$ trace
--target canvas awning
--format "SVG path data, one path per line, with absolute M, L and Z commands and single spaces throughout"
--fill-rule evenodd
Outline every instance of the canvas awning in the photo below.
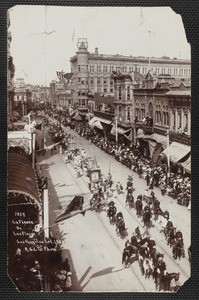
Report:
M 180 165 L 183 167 L 186 172 L 191 173 L 191 154 L 184 162 L 180 162 Z
M 137 138 L 139 138 L 147 140 L 152 140 L 158 142 L 156 143 L 160 143 L 164 146 L 162 147 L 165 148 L 167 147 L 167 138 L 166 136 L 155 133 L 153 133 L 150 135 L 144 134 L 143 130 L 141 129 L 139 129 L 137 133 Z
M 190 146 L 189 146 L 175 142 L 172 142 L 162 153 L 168 157 L 169 157 L 171 162 L 176 163 L 188 154 L 191 150 Z
M 16 153 L 9 153 L 8 156 L 8 192 L 11 193 L 19 193 L 29 197 L 38 204 L 40 202 L 39 193 L 37 187 L 36 179 L 35 176 L 34 171 L 31 165 L 31 163 L 28 157 L 24 155 Z
M 101 122 L 107 124 L 111 124 L 112 121 L 97 117 L 94 116 L 89 122 L 90 127 L 92 128 L 96 127 L 102 130 L 103 130 L 103 126 L 102 126 Z
M 130 133 L 132 129 L 130 128 L 126 129 L 119 127 L 117 127 L 117 133 L 121 135 L 125 135 L 124 134 L 128 135 L 128 133 Z M 113 135 L 116 135 L 116 127 L 114 123 L 111 131 L 112 136 Z

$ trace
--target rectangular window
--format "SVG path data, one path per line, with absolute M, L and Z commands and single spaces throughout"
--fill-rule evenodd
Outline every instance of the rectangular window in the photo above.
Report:
M 121 100 L 121 88 L 119 88 L 119 100 Z
M 113 88 L 110 88 L 110 92 L 112 93 L 113 92 Z
M 97 84 L 100 85 L 100 79 L 98 77 L 97 82 Z
M 104 92 L 107 92 L 107 90 L 108 89 L 104 88 Z
M 104 85 L 108 84 L 107 83 L 106 79 L 105 81 L 104 79 Z
M 94 83 L 93 79 L 90 80 L 91 85 Z

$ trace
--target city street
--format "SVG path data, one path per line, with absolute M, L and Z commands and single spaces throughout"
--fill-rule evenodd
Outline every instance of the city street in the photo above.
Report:
M 105 209 L 99 213 L 92 211 L 86 212 L 85 216 L 79 214 L 56 225 L 51 227 L 53 234 L 58 238 L 62 240 L 63 258 L 68 257 L 72 266 L 73 278 L 73 290 L 90 291 L 155 291 L 155 285 L 152 279 L 145 279 L 142 275 L 137 261 L 133 262 L 128 269 L 122 266 L 122 253 L 126 239 L 130 238 L 135 228 L 139 226 L 142 234 L 144 235 L 143 223 L 135 215 L 135 210 L 130 211 L 125 205 L 125 193 L 111 199 L 116 203 L 117 211 L 122 211 L 127 229 L 128 233 L 128 237 L 124 240 L 117 236 L 114 226 L 109 224 Z M 64 160 L 64 155 L 59 153 L 59 148 L 52 156 L 49 151 L 41 159 L 42 171 L 43 175 L 48 177 L 48 182 L 50 213 L 50 225 L 53 224 L 57 216 L 63 212 L 75 195 L 84 195 L 84 206 L 88 204 L 91 196 L 87 183 L 86 177 L 76 178 L 75 170 L 71 163 L 66 164 Z M 186 207 L 177 205 L 176 201 L 167 196 L 161 196 L 161 191 L 155 187 L 154 191 L 160 201 L 162 209 L 170 211 L 170 218 L 176 227 L 183 232 L 185 247 L 185 258 L 175 261 L 172 257 L 172 251 L 170 247 L 166 245 L 165 239 L 163 233 L 160 233 L 161 225 L 153 220 L 154 227 L 150 229 L 151 236 L 155 238 L 157 249 L 164 254 L 164 260 L 167 266 L 168 272 L 180 272 L 180 284 L 182 284 L 188 279 L 190 272 L 190 267 L 188 259 L 187 249 L 190 243 L 190 212 Z M 94 154 L 104 176 L 108 175 L 109 167 L 114 181 L 120 181 L 125 188 L 128 175 L 133 175 L 135 192 L 134 192 L 135 199 L 138 194 L 143 194 L 146 188 L 146 184 L 144 180 L 139 178 L 138 175 L 119 163 L 115 159 L 81 137 L 75 131 L 70 130 L 75 142 L 77 148 L 85 149 L 88 156 L 92 156 Z M 69 128 L 65 128 L 65 132 L 69 132 Z
M 7 242 L 8 274 L 18 291 L 79 292 L 176 292 L 191 277 L 191 263 L 194 257 L 191 242 L 191 204 L 192 198 L 191 173 L 191 100 L 191 55 L 190 42 L 183 23 L 184 19 L 170 7 L 101 7 L 97 8 L 42 5 L 30 6 L 18 5 L 7 9 L 7 127 L 8 165 L 7 196 L 8 226 Z M 128 28 L 131 38 L 125 38 Z M 111 26 L 101 21 L 108 19 Z

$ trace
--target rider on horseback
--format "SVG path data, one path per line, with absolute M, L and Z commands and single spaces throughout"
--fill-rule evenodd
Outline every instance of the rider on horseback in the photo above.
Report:
M 156 289 L 160 284 L 160 282 L 162 278 L 166 273 L 166 265 L 164 261 L 163 262 L 163 257 L 161 257 L 163 256 L 159 257 L 157 264 L 157 265 L 154 270 L 154 276 L 156 285 Z
M 136 215 L 140 217 L 142 212 L 143 203 L 142 202 L 142 195 L 139 195 L 137 198 L 136 202 L 135 203 L 136 211 Z
M 113 201 L 109 202 L 109 207 L 107 211 L 107 215 L 109 218 L 109 220 L 111 224 L 115 222 L 115 217 L 117 212 L 117 208 L 115 206 Z

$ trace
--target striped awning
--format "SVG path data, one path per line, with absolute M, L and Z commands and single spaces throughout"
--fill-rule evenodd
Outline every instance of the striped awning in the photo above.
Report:
M 170 161 L 174 163 L 176 163 L 178 162 L 191 152 L 191 150 L 190 146 L 189 146 L 175 142 L 172 142 L 162 153 L 166 155 L 168 159 L 169 156 Z
M 37 186 L 37 184 L 34 171 L 31 165 L 31 163 L 28 157 L 24 155 L 16 153 L 9 153 L 8 156 L 8 193 L 19 193 L 29 197 L 38 204 L 40 202 L 39 193 Z

